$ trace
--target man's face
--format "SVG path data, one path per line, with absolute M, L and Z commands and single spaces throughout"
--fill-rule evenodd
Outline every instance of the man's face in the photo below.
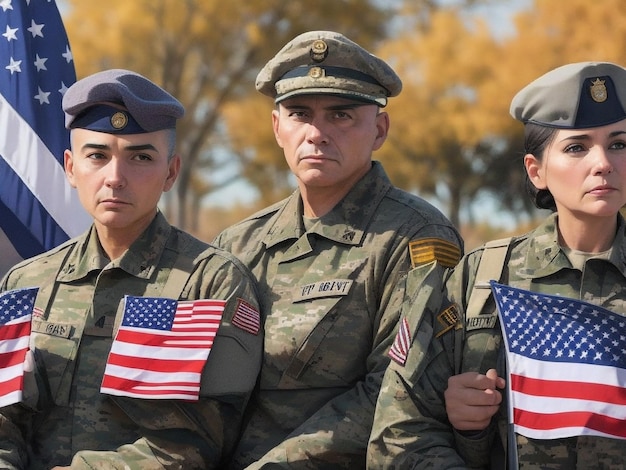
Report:
M 176 156 L 168 161 L 168 130 L 142 134 L 115 135 L 82 129 L 74 129 L 71 134 L 72 151 L 66 150 L 64 156 L 65 167 L 68 180 L 73 187 L 77 189 L 81 203 L 93 218 L 98 230 L 107 229 L 112 234 L 118 231 L 127 237 L 131 235 L 138 236 L 149 224 L 155 215 L 161 194 L 171 188 L 178 174 L 180 166 L 180 158 Z
M 343 196 L 371 167 L 372 152 L 380 147 L 386 139 L 389 123 L 387 113 L 378 113 L 378 106 L 329 95 L 306 95 L 294 97 L 284 100 L 272 114 L 274 132 L 278 144 L 284 151 L 287 163 L 294 174 L 303 193 L 324 192 L 330 196 L 334 194 Z

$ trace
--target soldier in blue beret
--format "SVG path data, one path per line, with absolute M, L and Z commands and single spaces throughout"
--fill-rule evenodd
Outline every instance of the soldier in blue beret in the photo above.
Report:
M 619 210 L 626 204 L 626 68 L 609 62 L 582 62 L 564 65 L 542 75 L 519 91 L 511 101 L 510 114 L 525 125 L 525 166 L 529 194 L 538 208 L 552 211 L 545 221 L 529 233 L 488 243 L 465 256 L 453 271 L 431 277 L 429 293 L 408 292 L 402 310 L 409 326 L 405 338 L 409 350 L 405 361 L 392 362 L 386 373 L 378 400 L 368 455 L 368 469 L 438 468 L 537 469 L 573 470 L 626 468 L 626 454 L 623 401 L 615 398 L 624 392 L 626 336 L 624 331 L 626 303 L 626 224 Z M 494 290 L 517 292 L 501 299 L 497 308 L 489 281 L 507 285 Z M 516 313 L 507 341 L 501 330 L 500 320 Z M 538 303 L 526 320 L 521 313 L 527 309 L 525 297 Z
M 388 99 L 401 93 L 401 82 L 392 67 L 340 33 L 329 31 L 311 31 L 293 38 L 258 73 L 255 88 L 277 104 L 271 116 L 276 139 L 297 182 L 297 189 L 291 196 L 229 228 L 217 237 L 216 243 L 232 252 L 252 269 L 259 282 L 266 329 L 265 350 L 258 392 L 252 399 L 248 421 L 232 463 L 232 468 L 271 468 L 365 469 L 365 452 L 373 416 L 375 402 L 397 324 L 397 306 L 391 302 L 394 290 L 411 267 L 438 261 L 448 266 L 456 264 L 462 252 L 462 239 L 448 219 L 426 201 L 393 186 L 380 163 L 372 160 L 372 154 L 385 143 L 389 130 Z
M 169 224 L 156 206 L 162 193 L 171 189 L 179 173 L 181 158 L 176 152 L 176 124 L 185 112 L 180 102 L 160 87 L 138 73 L 117 69 L 97 73 L 76 82 L 64 95 L 65 124 L 71 131 L 71 148 L 63 154 L 67 177 L 93 221 L 92 226 L 82 235 L 50 251 L 16 265 L 5 276 L 0 287 L 1 292 L 27 287 L 38 287 L 32 323 L 29 360 L 32 364 L 24 378 L 23 401 L 0 408 L 0 467 L 32 470 L 56 468 L 219 469 L 234 449 L 245 408 L 259 373 L 263 339 L 255 281 L 248 269 L 227 252 L 200 241 Z M 212 317 L 203 316 L 191 342 L 201 341 L 201 356 L 193 361 L 195 369 L 182 377 L 177 375 L 191 367 L 184 350 L 172 351 L 173 344 L 154 343 L 160 334 L 137 334 L 146 341 L 127 350 L 124 342 L 115 338 L 121 327 L 130 323 L 124 301 L 128 295 L 160 304 L 166 299 L 180 302 L 210 299 L 215 310 Z M 164 321 L 162 307 L 148 307 L 138 314 L 147 324 Z

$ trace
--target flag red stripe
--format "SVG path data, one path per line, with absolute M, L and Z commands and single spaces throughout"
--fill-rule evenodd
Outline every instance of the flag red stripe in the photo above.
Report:
M 571 398 L 583 400 L 599 401 L 621 405 L 626 405 L 626 389 L 619 387 L 609 385 L 581 382 L 547 380 L 532 378 L 511 374 L 511 390 L 520 392 L 528 395 L 554 397 L 561 398 Z
M 23 363 L 25 359 L 26 353 L 28 350 L 28 348 L 24 348 L 24 349 L 4 354 L 0 354 L 0 369 L 12 366 Z
M 8 339 L 12 339 L 30 335 L 31 328 L 30 315 L 22 318 L 25 320 L 18 323 L 9 324 L 5 324 L 0 326 L 1 336 L 0 340 Z
M 187 387 L 199 389 L 199 385 L 198 382 L 178 382 L 154 383 L 143 381 L 138 381 L 111 376 L 108 375 L 103 378 L 102 387 L 120 390 L 128 390 L 137 393 L 149 395 L 159 395 L 171 393 L 184 393 L 197 396 L 200 392 L 197 390 L 181 390 L 180 387 Z M 158 389 L 152 390 L 149 389 L 150 386 L 158 387 Z
M 560 429 L 570 427 L 584 427 L 623 438 L 626 438 L 626 427 L 623 420 L 584 411 L 547 414 L 549 413 L 536 413 L 515 408 L 514 411 L 514 420 L 516 424 L 528 428 L 542 430 Z
M 19 391 L 23 389 L 23 375 L 21 375 L 5 381 L 0 381 L 0 397 L 16 391 Z
M 130 368 L 156 372 L 163 372 L 167 373 L 174 372 L 187 372 L 200 373 L 205 365 L 206 361 L 190 361 L 184 357 L 179 360 L 172 360 L 160 359 L 156 361 L 152 358 L 146 358 L 126 356 L 111 352 L 109 355 L 108 363 L 114 365 Z

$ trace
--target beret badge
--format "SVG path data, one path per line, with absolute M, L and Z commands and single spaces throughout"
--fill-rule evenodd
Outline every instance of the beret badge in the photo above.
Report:
M 110 121 L 113 128 L 117 130 L 123 129 L 127 124 L 128 122 L 128 118 L 126 114 L 124 112 L 118 111 L 112 115 Z
M 327 57 L 328 53 L 328 47 L 325 41 L 320 39 L 318 39 L 312 42 L 310 51 L 310 55 L 313 61 L 317 62 L 321 62 Z
M 590 91 L 592 99 L 596 102 L 601 103 L 607 100 L 607 91 L 604 80 L 600 80 L 600 78 L 596 78 L 592 83 L 590 87 Z

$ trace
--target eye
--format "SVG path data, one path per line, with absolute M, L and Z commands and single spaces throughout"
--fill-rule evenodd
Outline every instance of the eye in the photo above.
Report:
M 307 115 L 306 111 L 302 110 L 291 110 L 288 114 L 288 116 L 297 119 L 304 119 L 308 116 Z
M 152 161 L 153 159 L 153 157 L 151 155 L 142 153 L 141 154 L 137 154 L 133 156 L 134 161 L 135 160 L 142 161 Z
M 352 117 L 348 112 L 344 111 L 335 111 L 334 115 L 332 116 L 336 119 L 342 120 L 351 119 Z
M 106 159 L 106 155 L 103 153 L 95 151 L 95 152 L 88 153 L 86 156 L 87 158 L 95 160 L 101 160 Z
M 617 141 L 612 144 L 611 144 L 610 148 L 616 150 L 622 150 L 626 148 L 626 143 L 622 141 Z
M 564 149 L 564 153 L 576 153 L 584 151 L 585 149 L 583 145 L 579 143 L 572 143 L 574 144 L 569 145 Z

